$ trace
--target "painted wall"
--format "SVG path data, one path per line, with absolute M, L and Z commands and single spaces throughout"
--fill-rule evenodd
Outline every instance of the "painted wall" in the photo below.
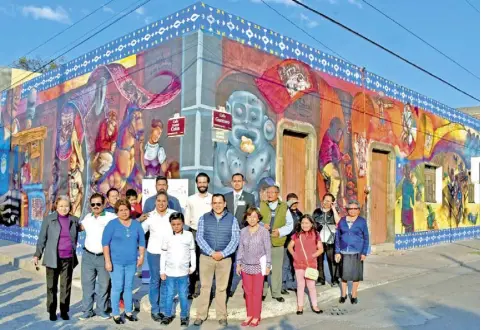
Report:
M 471 158 L 479 155 L 479 126 L 436 102 L 320 52 L 301 44 L 296 48 L 294 41 L 219 10 L 198 3 L 149 26 L 122 37 L 65 65 L 61 68 L 12 89 L 2 95 L 0 138 L 0 208 L 3 212 L 0 238 L 34 244 L 43 217 L 50 212 L 56 196 L 67 193 L 73 204 L 73 214 L 80 216 L 88 211 L 88 198 L 94 191 L 105 192 L 112 186 L 124 192 L 131 187 L 141 193 L 142 177 L 164 174 L 171 178 L 190 178 L 189 193 L 194 193 L 194 177 L 201 170 L 213 177 L 212 187 L 215 192 L 227 192 L 232 173 L 245 173 L 248 189 L 259 199 L 265 186 L 276 181 L 278 124 L 284 119 L 306 123 L 313 127 L 317 137 L 315 155 L 318 166 L 314 185 L 317 202 L 327 190 L 336 194 L 340 207 L 353 197 L 365 203 L 371 168 L 368 154 L 372 143 L 380 143 L 393 149 L 395 156 L 395 205 L 391 205 L 398 249 L 421 245 L 428 236 L 431 243 L 453 239 L 459 231 L 459 239 L 479 235 L 479 205 L 467 202 L 466 172 L 471 168 Z M 439 204 L 424 204 L 424 167 L 426 163 L 443 166 L 443 194 Z M 211 113 L 217 106 L 224 106 L 233 116 L 233 129 L 226 144 L 212 142 Z M 182 138 L 166 138 L 166 123 L 176 112 L 186 117 L 186 132 Z M 215 17 L 230 21 L 226 24 L 216 23 Z M 282 53 L 268 49 L 269 45 L 278 46 Z M 446 113 L 451 119 L 443 119 L 435 112 Z M 413 235 L 424 235 L 420 243 Z M 429 110 L 419 106 L 424 103 L 429 106 Z

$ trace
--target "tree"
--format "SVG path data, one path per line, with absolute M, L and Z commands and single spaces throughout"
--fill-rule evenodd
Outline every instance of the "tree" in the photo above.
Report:
M 57 68 L 65 62 L 64 58 L 62 57 L 56 60 L 52 61 L 44 60 L 38 57 L 36 58 L 28 58 L 25 56 L 23 56 L 13 63 L 13 68 L 21 69 L 24 70 L 34 72 L 44 73 Z

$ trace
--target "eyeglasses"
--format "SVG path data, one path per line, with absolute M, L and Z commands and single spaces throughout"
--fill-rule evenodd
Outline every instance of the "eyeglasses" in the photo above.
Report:
M 90 206 L 93 207 L 98 207 L 102 206 L 102 203 L 91 203 Z
M 348 210 L 360 210 L 360 208 L 345 208 Z

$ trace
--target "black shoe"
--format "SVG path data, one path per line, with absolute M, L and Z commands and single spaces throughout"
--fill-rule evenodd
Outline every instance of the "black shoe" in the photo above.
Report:
M 345 303 L 345 302 L 347 298 L 347 296 L 342 297 L 342 295 L 339 299 L 339 303 L 341 304 Z
M 172 317 L 164 317 L 161 322 L 162 325 L 168 325 L 172 322 L 174 318 Z
M 201 326 L 203 324 L 203 320 L 199 319 L 196 319 L 194 322 L 194 326 Z
M 281 292 L 281 294 L 285 295 L 289 295 L 289 293 L 286 289 L 282 289 Z
M 353 297 L 351 296 L 350 298 L 351 304 L 357 304 L 358 302 L 358 298 L 357 297 Z
M 193 295 L 191 294 L 188 295 L 188 300 L 193 300 Z
M 158 322 L 162 321 L 163 317 L 164 316 L 160 313 L 151 313 L 151 317 L 153 321 Z
M 183 326 L 188 327 L 189 325 L 189 318 L 182 319 L 181 317 L 181 326 Z
M 322 314 L 323 312 L 323 310 L 319 309 L 320 310 L 315 311 L 317 310 L 313 310 L 314 313 L 318 314 Z
M 125 322 L 122 317 L 113 317 L 113 321 L 117 324 L 124 324 Z
M 327 283 L 323 280 L 318 280 L 316 284 L 316 286 L 323 286 Z
M 279 302 L 285 302 L 285 299 L 283 297 L 279 297 L 277 298 L 273 298 Z
M 265 301 L 266 297 L 267 296 L 262 296 L 262 301 Z
M 68 314 L 69 313 L 61 313 L 60 316 L 62 319 L 67 321 L 71 319 L 70 318 Z
M 49 313 L 49 317 L 50 321 L 56 321 L 57 319 L 57 314 L 55 313 Z
M 219 325 L 224 326 L 222 327 L 227 327 L 228 325 L 227 319 L 222 319 L 218 321 Z
M 229 298 L 232 298 L 234 296 L 235 292 L 229 292 L 228 295 Z
M 125 314 L 125 318 L 132 322 L 134 322 L 138 321 L 138 318 L 133 314 Z
M 303 315 L 303 310 L 299 311 L 298 312 L 297 310 L 296 315 Z
M 331 287 L 335 287 L 339 285 L 339 282 L 332 282 L 331 285 Z

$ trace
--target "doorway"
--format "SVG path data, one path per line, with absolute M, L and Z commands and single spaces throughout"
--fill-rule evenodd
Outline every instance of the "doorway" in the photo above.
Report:
M 305 190 L 306 186 L 305 179 L 305 173 L 307 168 L 306 159 L 306 155 L 307 135 L 301 133 L 289 131 L 283 131 L 283 149 L 282 153 L 283 157 L 283 178 L 281 190 L 283 193 L 282 199 L 285 200 L 287 193 L 294 193 L 298 196 L 299 202 L 299 209 L 306 213 L 305 204 Z
M 378 150 L 372 150 L 371 171 L 371 193 L 370 197 L 371 201 L 370 213 L 371 233 L 371 244 L 381 244 L 386 242 L 388 237 L 388 186 L 389 152 Z

